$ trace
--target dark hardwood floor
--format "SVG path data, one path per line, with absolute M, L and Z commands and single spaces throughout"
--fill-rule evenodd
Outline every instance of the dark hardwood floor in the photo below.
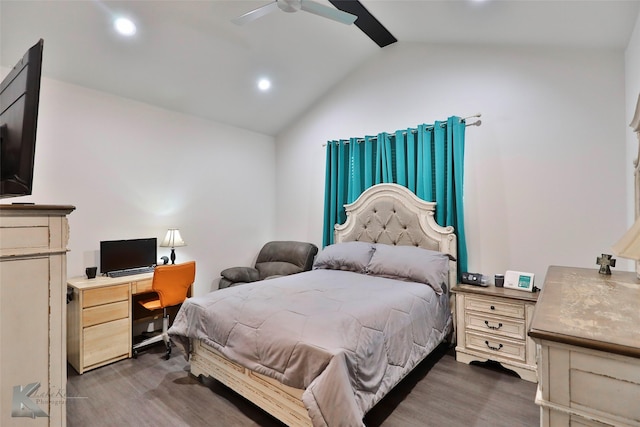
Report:
M 79 375 L 72 367 L 68 366 L 67 403 L 67 426 L 72 427 L 113 426 L 213 426 L 236 427 L 252 426 L 281 427 L 281 423 L 216 381 L 209 379 L 199 381 L 189 374 L 187 362 L 179 347 L 174 347 L 171 359 L 165 360 L 162 346 L 156 346 L 139 355 L 138 359 L 128 359 Z M 539 409 L 534 403 L 536 385 L 519 379 L 498 366 L 488 365 L 467 365 L 456 361 L 452 350 L 441 348 L 422 363 L 387 396 L 366 415 L 365 424 L 369 427 L 422 427 L 426 426 L 447 427 L 516 427 L 520 426 L 533 427 L 539 425 Z

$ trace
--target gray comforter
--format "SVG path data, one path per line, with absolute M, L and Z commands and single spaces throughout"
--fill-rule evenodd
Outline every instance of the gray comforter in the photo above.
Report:
M 448 292 L 438 296 L 430 286 L 351 272 L 320 269 L 294 275 L 224 289 L 185 301 L 169 331 L 171 335 L 200 339 L 230 359 L 254 371 L 276 379 L 284 384 L 304 390 L 303 401 L 315 426 L 361 426 L 364 414 L 374 405 L 445 338 L 451 327 Z

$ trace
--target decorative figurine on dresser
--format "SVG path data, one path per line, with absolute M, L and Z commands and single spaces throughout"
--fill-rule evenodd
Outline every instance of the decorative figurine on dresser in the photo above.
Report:
M 483 286 L 461 284 L 451 289 L 456 295 L 456 329 L 457 333 L 456 360 L 467 364 L 474 361 L 483 362 L 490 360 L 498 362 L 504 367 L 517 373 L 522 379 L 533 382 L 537 382 L 535 344 L 526 334 L 539 293 L 489 285 Z

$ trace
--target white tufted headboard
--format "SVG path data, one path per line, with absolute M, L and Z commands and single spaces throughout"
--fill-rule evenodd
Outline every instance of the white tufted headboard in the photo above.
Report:
M 455 260 L 450 262 L 449 275 L 449 286 L 455 286 L 457 282 L 457 240 L 452 226 L 444 227 L 437 224 L 434 217 L 436 203 L 423 201 L 406 188 L 397 184 L 391 184 L 385 183 L 376 185 L 364 191 L 356 201 L 345 206 L 347 218 L 344 224 L 335 224 L 335 243 L 351 241 L 359 241 L 397 245 L 412 245 L 449 254 Z

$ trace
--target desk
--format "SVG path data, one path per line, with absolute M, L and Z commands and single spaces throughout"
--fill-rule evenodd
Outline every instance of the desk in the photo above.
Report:
M 112 278 L 100 276 L 90 280 L 83 276 L 69 279 L 67 284 L 73 293 L 73 299 L 67 306 L 67 360 L 80 375 L 89 370 L 132 356 L 132 330 L 134 318 L 132 314 L 132 303 L 134 295 L 151 292 L 153 273 Z

